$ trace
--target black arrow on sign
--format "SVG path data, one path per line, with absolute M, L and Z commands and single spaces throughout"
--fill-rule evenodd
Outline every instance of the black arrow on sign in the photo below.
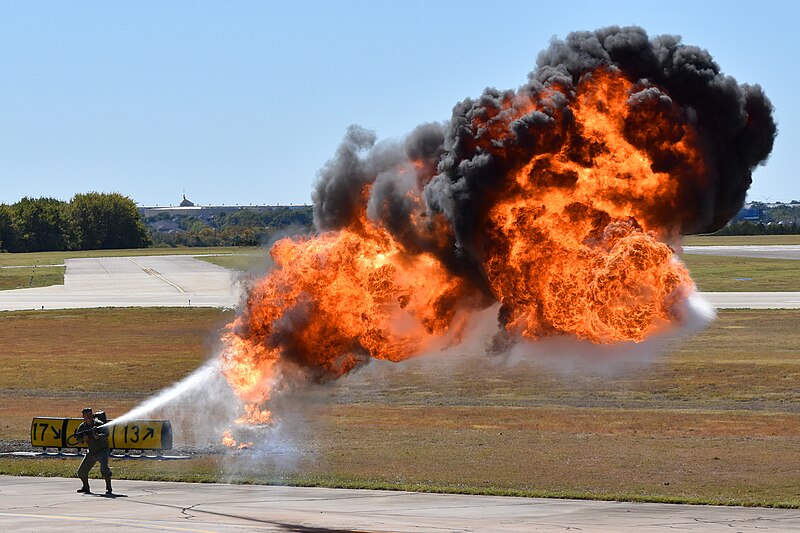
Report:
M 145 440 L 150 437 L 150 438 L 154 437 L 154 428 L 152 427 L 148 427 L 146 431 L 146 433 L 142 440 Z
M 56 429 L 54 426 L 50 426 L 50 428 L 53 432 L 55 436 L 56 440 L 57 439 L 61 438 L 61 432 L 57 430 Z

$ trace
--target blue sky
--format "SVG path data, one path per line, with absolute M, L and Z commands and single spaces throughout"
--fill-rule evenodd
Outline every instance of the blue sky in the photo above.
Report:
M 779 134 L 770 161 L 756 171 L 748 200 L 800 201 L 800 181 L 794 159 L 800 147 L 800 103 L 795 93 L 800 85 L 800 47 L 796 43 L 800 24 L 800 2 L 721 2 L 537 2 L 410 1 L 184 2 L 33 2 L 0 0 L 0 203 L 14 202 L 25 196 L 49 196 L 67 200 L 81 191 L 121 192 L 142 205 L 167 205 L 179 202 L 184 189 L 188 198 L 200 204 L 308 204 L 317 172 L 333 154 L 348 125 L 357 124 L 376 131 L 380 139 L 402 137 L 420 123 L 447 120 L 454 104 L 467 97 L 478 97 L 485 87 L 514 88 L 521 86 L 551 37 L 611 25 L 642 25 L 651 36 L 664 33 L 683 35 L 683 42 L 707 48 L 725 72 L 743 83 L 760 84 L 775 105 Z

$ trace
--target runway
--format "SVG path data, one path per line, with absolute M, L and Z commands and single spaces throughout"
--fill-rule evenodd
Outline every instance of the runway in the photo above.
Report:
M 589 532 L 644 532 L 800 531 L 800 510 L 634 503 L 417 493 L 407 492 L 243 485 L 202 484 L 114 480 L 115 496 L 77 494 L 78 481 L 74 479 L 0 476 L 0 530 L 33 533 L 101 531 L 130 532 L 136 531 L 213 532 L 227 533 L 242 532 L 346 533 L 351 532 L 559 532 L 571 530 Z M 102 480 L 90 480 L 94 488 L 100 491 Z
M 796 309 L 800 308 L 800 292 L 702 292 L 701 295 L 707 300 L 717 309 Z
M 169 256 L 115 257 L 67 259 L 64 286 L 58 286 L 0 291 L 0 310 L 18 310 L 117 307 L 234 307 L 239 301 L 240 291 L 236 273 L 213 264 L 185 255 Z

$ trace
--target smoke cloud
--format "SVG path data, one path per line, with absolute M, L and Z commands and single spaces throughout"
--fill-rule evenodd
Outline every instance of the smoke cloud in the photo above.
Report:
M 276 268 L 250 289 L 245 308 L 223 339 L 222 370 L 240 397 L 249 406 L 265 406 L 276 384 L 303 378 L 318 382 L 335 379 L 373 359 L 401 361 L 462 340 L 469 331 L 472 316 L 495 308 L 498 325 L 491 347 L 495 351 L 513 352 L 515 345 L 550 338 L 575 338 L 586 346 L 639 343 L 704 322 L 685 309 L 695 289 L 687 270 L 674 255 L 682 235 L 713 231 L 723 226 L 742 206 L 755 168 L 768 159 L 777 131 L 771 103 L 758 85 L 741 84 L 723 73 L 707 51 L 669 35 L 650 37 L 639 27 L 609 27 L 556 39 L 540 54 L 527 82 L 516 90 L 486 89 L 480 97 L 455 104 L 449 122 L 422 124 L 402 140 L 378 141 L 375 132 L 351 125 L 334 157 L 322 168 L 312 196 L 318 236 L 278 241 L 270 251 Z
M 772 105 L 758 85 L 741 84 L 721 71 L 708 52 L 668 34 L 651 38 L 639 27 L 610 27 L 553 40 L 518 90 L 486 89 L 480 97 L 457 103 L 448 122 L 422 124 L 402 140 L 378 141 L 375 132 L 351 125 L 334 157 L 321 169 L 313 194 L 316 237 L 280 239 L 270 250 L 275 268 L 249 288 L 243 311 L 224 333 L 219 359 L 128 415 L 143 414 L 196 391 L 220 370 L 240 403 L 240 430 L 255 432 L 237 439 L 283 442 L 291 430 L 272 417 L 271 409 L 290 412 L 307 383 L 333 380 L 375 359 L 395 362 L 465 343 L 485 342 L 495 361 L 557 353 L 562 361 L 588 356 L 598 361 L 645 360 L 676 336 L 696 330 L 712 319 L 713 311 L 698 298 L 688 272 L 673 254 L 682 235 L 719 229 L 741 208 L 755 167 L 766 162 L 777 134 Z M 287 447 L 282 453 L 290 463 L 295 453 Z M 487 329 L 486 315 L 497 318 Z
M 483 231 L 487 207 L 509 192 L 506 183 L 512 171 L 526 165 L 533 155 L 560 152 L 579 133 L 569 111 L 581 78 L 603 67 L 619 70 L 626 79 L 638 85 L 629 97 L 629 105 L 641 112 L 632 114 L 625 132 L 630 142 L 645 149 L 659 171 L 680 173 L 678 197 L 648 216 L 676 219 L 683 234 L 712 232 L 722 227 L 742 207 L 754 168 L 766 161 L 778 130 L 772 116 L 773 107 L 759 85 L 738 84 L 734 78 L 724 75 L 707 50 L 681 43 L 679 36 L 663 35 L 652 38 L 640 27 L 610 27 L 592 31 L 571 33 L 565 40 L 553 40 L 549 48 L 538 55 L 537 68 L 528 75 L 528 82 L 516 91 L 486 90 L 479 99 L 468 99 L 456 105 L 449 123 L 421 125 L 402 142 L 376 143 L 376 134 L 352 125 L 334 158 L 323 168 L 313 196 L 316 224 L 321 231 L 341 229 L 349 224 L 363 199 L 364 186 L 374 184 L 369 195 L 369 217 L 392 231 L 408 249 L 434 252 L 453 269 L 474 270 L 481 259 L 474 257 L 487 238 Z M 680 131 L 651 131 L 645 126 L 655 113 L 671 115 L 671 124 L 689 123 L 697 131 L 705 165 L 701 176 L 694 174 L 669 150 Z M 419 216 L 432 217 L 442 213 L 454 230 L 451 240 L 440 242 L 410 222 Z M 515 114 L 507 104 L 520 97 L 541 104 L 528 112 Z M 547 178 L 556 185 L 569 186 L 573 176 L 556 174 Z M 504 124 L 507 128 L 500 136 L 491 131 L 492 125 Z M 585 153 L 569 154 L 582 165 Z M 421 187 L 422 197 L 407 194 Z

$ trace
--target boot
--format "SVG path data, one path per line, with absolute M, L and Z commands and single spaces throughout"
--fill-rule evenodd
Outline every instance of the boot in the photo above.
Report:
M 111 477 L 112 476 L 106 476 L 104 477 L 106 484 L 106 494 L 112 494 Z
M 82 488 L 77 490 L 78 493 L 82 493 L 89 494 L 91 493 L 88 482 L 88 477 L 80 477 L 80 478 L 82 482 Z

